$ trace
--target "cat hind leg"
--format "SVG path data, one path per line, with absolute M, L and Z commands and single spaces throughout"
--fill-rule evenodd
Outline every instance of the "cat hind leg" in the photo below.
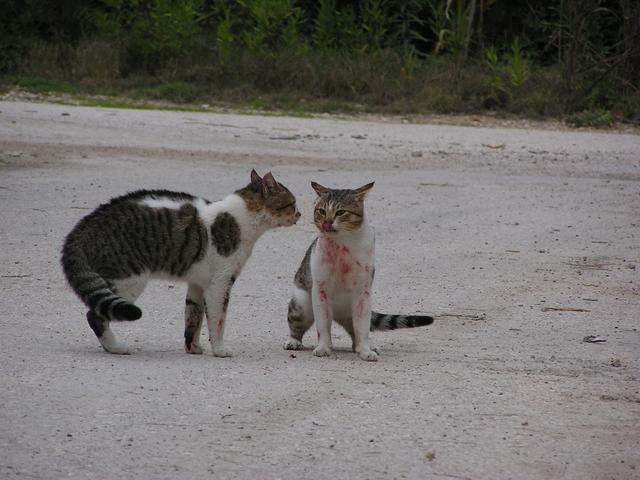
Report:
M 185 345 L 185 352 L 193 354 L 203 354 L 203 349 L 200 345 L 200 333 L 205 310 L 204 304 L 203 291 L 201 288 L 194 285 L 189 285 L 186 298 L 185 313 L 185 329 L 184 333 Z
M 312 325 L 314 320 L 311 304 L 311 296 L 305 291 L 298 289 L 297 288 L 289 304 L 288 311 L 289 338 L 284 344 L 284 349 L 289 350 L 299 350 L 303 349 L 302 338 Z
M 92 330 L 93 330 L 104 350 L 109 353 L 126 355 L 130 353 L 129 349 L 124 345 L 118 342 L 110 328 L 110 321 L 91 310 L 87 312 L 87 320 Z
M 124 355 L 130 354 L 130 350 L 123 344 L 118 342 L 113 332 L 110 327 L 110 321 L 92 310 L 87 313 L 87 320 L 89 325 L 96 335 L 104 350 L 109 353 Z M 148 279 L 145 275 L 138 277 L 132 277 L 111 282 L 111 290 L 116 294 L 129 302 L 133 303 L 142 292 Z

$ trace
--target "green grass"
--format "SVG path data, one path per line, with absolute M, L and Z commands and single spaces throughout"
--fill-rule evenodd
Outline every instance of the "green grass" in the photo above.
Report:
M 84 106 L 117 109 L 150 110 L 189 112 L 199 112 L 206 111 L 206 108 L 191 107 L 176 105 L 167 105 L 144 103 L 137 103 L 133 100 L 120 100 L 98 99 L 80 96 L 73 98 L 74 103 Z
M 28 77 L 18 77 L 15 81 L 16 86 L 34 93 L 48 94 L 49 93 L 64 93 L 73 94 L 81 91 L 80 87 L 65 81 L 55 79 L 39 77 L 37 76 L 32 77 L 26 76 Z
M 18 88 L 43 95 L 62 96 L 57 101 L 110 108 L 156 109 L 182 111 L 205 111 L 214 108 L 230 108 L 251 113 L 256 111 L 302 117 L 323 113 L 356 115 L 362 113 L 395 115 L 446 114 L 470 114 L 487 113 L 539 119 L 565 119 L 571 126 L 605 128 L 620 120 L 637 123 L 640 116 L 639 98 L 618 96 L 607 108 L 594 103 L 585 105 L 582 112 L 567 114 L 561 84 L 561 72 L 559 66 L 543 67 L 527 64 L 527 75 L 521 75 L 515 84 L 510 80 L 509 69 L 492 67 L 483 59 L 470 59 L 462 69 L 454 57 L 440 56 L 414 61 L 408 71 L 402 55 L 390 50 L 369 54 L 347 55 L 342 52 L 274 52 L 267 58 L 244 51 L 230 57 L 224 67 L 203 55 L 182 58 L 151 75 L 138 72 L 120 74 L 115 47 L 102 44 L 80 45 L 77 50 L 85 53 L 72 56 L 64 70 L 51 65 L 51 58 L 57 50 L 49 53 L 46 46 L 38 45 L 36 54 L 28 58 L 24 71 L 12 77 L 0 79 L 0 89 Z
M 6 92 L 15 87 L 34 93 L 50 96 L 52 100 L 62 103 L 104 108 L 196 112 L 208 111 L 215 108 L 235 109 L 247 113 L 269 114 L 305 118 L 321 113 L 344 114 L 356 115 L 365 113 L 395 115 L 428 114 L 463 114 L 483 113 L 482 103 L 488 98 L 482 89 L 462 95 L 457 92 L 432 83 L 428 94 L 416 92 L 416 96 L 401 96 L 386 104 L 378 102 L 368 102 L 366 98 L 360 98 L 356 101 L 318 97 L 299 92 L 263 93 L 246 87 L 240 93 L 232 88 L 227 91 L 223 90 L 214 96 L 206 86 L 180 81 L 157 85 L 155 80 L 141 78 L 111 86 L 107 95 L 94 96 L 94 89 L 64 81 L 39 77 L 18 77 L 0 84 L 0 92 Z M 564 118 L 565 122 L 572 127 L 609 128 L 614 124 L 614 117 L 611 112 L 603 109 L 587 110 L 567 116 L 562 114 L 561 104 L 549 102 L 548 92 L 534 91 L 525 96 L 517 97 L 510 106 L 490 109 L 494 114 L 525 117 L 535 119 Z M 463 88 L 473 88 L 462 82 Z M 628 109 L 631 115 L 636 109 Z M 65 97 L 55 97 L 61 94 Z
M 134 97 L 145 98 L 156 100 L 163 100 L 176 103 L 189 104 L 206 100 L 208 93 L 203 86 L 182 81 L 176 81 L 163 84 L 138 88 L 132 92 Z

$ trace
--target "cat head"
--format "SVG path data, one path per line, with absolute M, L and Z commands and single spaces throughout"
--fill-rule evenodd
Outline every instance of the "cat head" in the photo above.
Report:
M 261 213 L 263 218 L 270 227 L 289 226 L 295 224 L 300 217 L 300 213 L 297 208 L 295 196 L 283 185 L 276 181 L 271 172 L 268 173 L 262 177 L 254 170 L 252 170 L 250 183 L 244 188 L 235 192 L 242 197 L 250 211 Z
M 318 195 L 314 210 L 314 223 L 320 231 L 326 234 L 333 235 L 342 232 L 352 232 L 358 230 L 362 225 L 364 218 L 364 199 L 373 186 L 373 182 L 355 189 L 331 189 L 323 186 L 315 182 L 311 182 L 312 187 Z

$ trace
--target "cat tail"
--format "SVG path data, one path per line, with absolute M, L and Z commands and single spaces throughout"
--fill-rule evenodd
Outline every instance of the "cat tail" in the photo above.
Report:
M 62 257 L 62 264 L 65 275 L 71 287 L 88 308 L 105 319 L 121 321 L 131 321 L 139 319 L 143 313 L 137 306 L 116 294 L 111 284 L 96 272 L 92 271 L 84 251 L 72 244 L 65 244 Z
M 434 320 L 433 317 L 425 315 L 394 315 L 384 314 L 377 312 L 372 312 L 370 331 L 377 330 L 393 330 L 401 328 L 412 328 L 424 326 L 432 324 Z

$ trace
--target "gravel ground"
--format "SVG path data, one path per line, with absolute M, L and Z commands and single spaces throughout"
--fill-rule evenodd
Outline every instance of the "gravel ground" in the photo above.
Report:
M 1 303 L 0 478 L 97 479 L 289 478 L 619 479 L 640 478 L 640 341 L 637 324 L 640 311 L 640 136 L 632 134 L 472 127 L 91 108 L 3 101 L 0 105 L 0 267 Z M 141 320 L 113 329 L 134 351 L 129 357 L 105 354 L 84 319 L 84 308 L 67 286 L 58 263 L 63 238 L 80 217 L 111 197 L 140 187 L 182 190 L 216 200 L 247 183 L 251 167 L 263 173 L 269 170 L 298 196 L 303 217 L 297 226 L 270 232 L 259 241 L 232 294 L 226 337 L 233 358 L 185 355 L 182 344 L 184 284 L 153 282 L 137 302 L 144 312 Z M 353 187 L 376 180 L 367 208 L 377 233 L 377 269 L 373 307 L 384 312 L 435 314 L 437 322 L 427 328 L 374 334 L 383 351 L 379 363 L 365 363 L 350 351 L 349 336 L 334 327 L 335 356 L 324 360 L 311 355 L 315 334 L 304 339 L 309 349 L 293 354 L 281 348 L 287 336 L 286 309 L 293 275 L 313 235 L 311 179 L 330 186 Z M 584 342 L 592 334 L 605 342 Z

